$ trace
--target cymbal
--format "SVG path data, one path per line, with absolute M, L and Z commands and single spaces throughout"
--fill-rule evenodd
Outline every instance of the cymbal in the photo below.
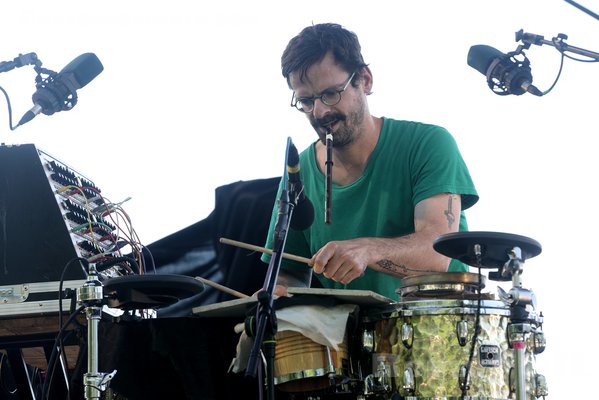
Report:
M 160 308 L 171 305 L 185 298 L 201 293 L 204 289 L 204 284 L 198 280 L 188 276 L 172 274 L 146 274 L 142 275 L 128 275 L 111 278 L 103 282 L 104 290 L 109 307 L 127 310 Z
M 509 253 L 513 248 L 518 247 L 521 251 L 522 261 L 536 256 L 541 253 L 542 249 L 540 243 L 535 240 L 525 236 L 499 232 L 479 231 L 473 231 L 469 232 L 455 232 L 439 236 L 433 243 L 433 248 L 438 252 L 448 257 L 456 259 L 468 265 L 477 267 L 488 268 L 499 268 L 509 261 Z M 475 245 L 480 245 L 481 254 L 480 257 L 480 265 L 478 265 L 478 258 L 475 252 Z

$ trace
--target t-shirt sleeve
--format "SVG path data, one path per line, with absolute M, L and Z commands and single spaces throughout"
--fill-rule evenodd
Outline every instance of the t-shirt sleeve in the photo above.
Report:
M 420 141 L 411 155 L 412 171 L 412 179 L 414 183 L 413 200 L 414 205 L 428 197 L 441 193 L 453 193 L 462 195 L 462 210 L 469 208 L 478 201 L 478 195 L 466 164 L 453 137 L 446 129 L 429 125 L 420 128 L 429 130 L 425 134 L 420 136 Z

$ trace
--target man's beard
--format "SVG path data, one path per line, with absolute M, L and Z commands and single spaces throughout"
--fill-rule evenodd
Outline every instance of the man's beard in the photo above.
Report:
M 362 101 L 359 108 L 348 115 L 338 113 L 330 114 L 319 120 L 311 119 L 311 124 L 318 134 L 320 141 L 324 144 L 326 144 L 326 124 L 333 122 L 339 122 L 337 129 L 333 134 L 333 148 L 342 148 L 350 145 L 356 141 L 361 135 L 361 127 L 364 120 L 364 104 Z

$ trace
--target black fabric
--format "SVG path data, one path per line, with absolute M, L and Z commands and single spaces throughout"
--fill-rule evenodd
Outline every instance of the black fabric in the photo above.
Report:
M 148 272 L 181 274 L 194 277 L 199 276 L 250 296 L 263 286 L 268 265 L 260 260 L 261 253 L 248 250 L 220 243 L 220 238 L 226 238 L 263 247 L 267 235 L 272 209 L 274 204 L 280 178 L 275 177 L 248 181 L 240 181 L 219 187 L 215 190 L 215 209 L 207 218 L 155 242 L 149 245 L 144 253 Z M 202 294 L 180 301 L 176 304 L 159 310 L 159 317 L 190 316 L 193 307 L 234 299 L 234 296 L 207 286 Z
M 116 369 L 117 373 L 111 383 L 111 387 L 115 392 L 129 400 L 177 399 L 196 400 L 226 400 L 240 398 L 249 399 L 258 398 L 257 380 L 238 374 L 228 374 L 228 367 L 235 354 L 236 343 L 238 338 L 233 329 L 237 319 L 207 319 L 191 317 L 187 318 L 165 318 L 102 324 L 100 335 L 103 339 L 102 347 L 120 350 L 113 352 L 100 351 L 100 364 L 101 371 L 111 371 Z
M 266 240 L 272 211 L 280 179 L 279 177 L 248 182 L 241 182 L 231 185 L 219 187 L 216 191 L 215 225 L 214 236 L 218 262 L 224 276 L 223 281 L 227 287 L 250 295 L 262 287 L 268 266 L 260 260 L 261 254 L 217 242 L 223 237 L 258 246 L 263 246 Z M 219 301 L 232 300 L 233 296 L 224 292 L 219 296 Z
M 117 373 L 111 384 L 115 392 L 129 400 L 176 399 L 226 400 L 239 398 L 250 399 L 258 398 L 257 378 L 247 378 L 242 374 L 227 373 L 235 353 L 239 334 L 234 332 L 234 325 L 242 321 L 238 318 L 202 318 L 193 316 L 193 308 L 200 305 L 223 302 L 235 297 L 206 285 L 202 293 L 158 310 L 158 318 L 133 321 L 103 321 L 100 325 L 99 341 L 100 355 L 100 371 L 109 372 L 116 369 Z M 263 286 L 268 265 L 260 260 L 261 253 L 219 243 L 222 237 L 260 246 L 265 242 L 280 178 L 270 178 L 251 181 L 239 181 L 216 189 L 215 209 L 207 218 L 147 246 L 144 252 L 147 272 L 155 271 L 159 274 L 180 274 L 194 277 L 199 276 L 243 293 L 251 295 Z

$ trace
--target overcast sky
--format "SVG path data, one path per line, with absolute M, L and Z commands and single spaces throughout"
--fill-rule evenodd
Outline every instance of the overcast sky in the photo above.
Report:
M 118 202 L 131 197 L 124 205 L 141 240 L 148 244 L 205 218 L 214 208 L 214 188 L 231 182 L 281 176 L 287 136 L 302 150 L 317 137 L 303 115 L 288 106 L 291 95 L 280 73 L 280 56 L 289 39 L 309 23 L 338 22 L 358 34 L 375 79 L 369 107 L 375 115 L 434 123 L 446 127 L 455 137 L 478 188 L 481 200 L 467 214 L 471 230 L 504 232 L 527 236 L 541 242 L 543 253 L 525 263 L 523 286 L 536 292 L 548 342 L 547 351 L 537 357 L 537 371 L 546 375 L 552 399 L 589 397 L 597 353 L 592 342 L 597 273 L 596 194 L 598 163 L 596 140 L 598 65 L 567 60 L 555 89 L 546 96 L 497 96 L 487 87 L 485 77 L 465 63 L 470 45 L 487 44 L 505 53 L 516 50 L 515 32 L 521 29 L 550 39 L 560 33 L 568 34 L 568 45 L 599 52 L 599 21 L 561 0 L 507 0 L 500 3 L 432 0 L 383 2 L 333 1 L 218 1 L 106 1 L 101 2 L 59 1 L 51 3 L 36 1 L 4 3 L 2 12 L 0 61 L 9 61 L 21 53 L 36 52 L 45 67 L 57 71 L 81 53 L 94 52 L 104 64 L 104 71 L 79 93 L 79 102 L 73 110 L 49 116 L 42 115 L 11 133 L 5 101 L 0 107 L 0 143 L 33 143 L 94 181 L 108 199 Z M 13 125 L 31 107 L 35 73 L 30 66 L 0 74 L 0 84 L 9 94 L 13 111 Z M 550 87 L 558 74 L 560 57 L 554 47 L 543 45 L 527 49 L 535 84 L 542 91 Z M 599 2 L 588 0 L 582 4 L 599 13 Z

